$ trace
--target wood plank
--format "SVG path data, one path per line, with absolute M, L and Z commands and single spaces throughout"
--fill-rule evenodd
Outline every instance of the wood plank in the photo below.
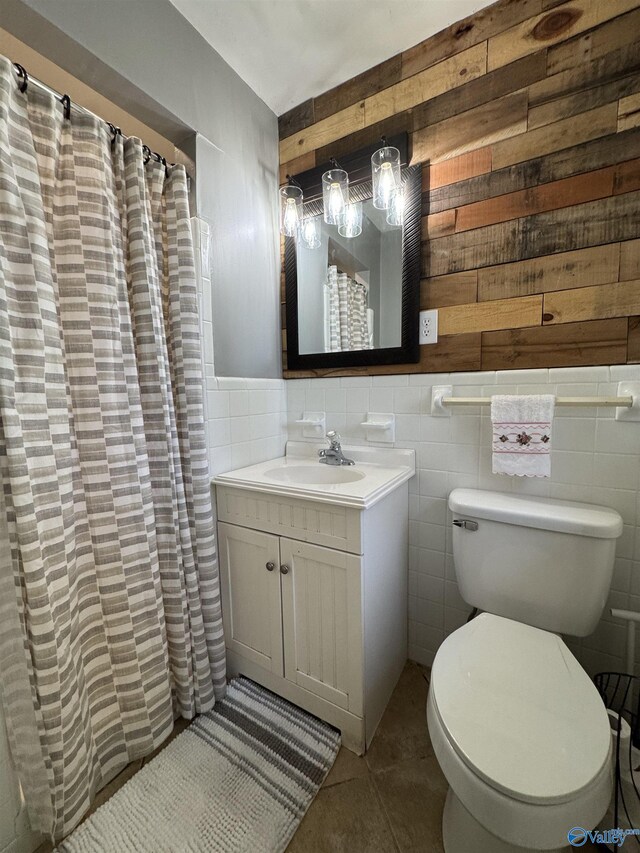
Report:
M 640 126 L 640 93 L 636 93 L 623 98 L 619 102 L 618 117 L 617 128 L 619 132 Z
M 558 209 L 609 196 L 613 193 L 615 167 L 608 167 L 603 169 L 549 183 L 457 208 L 454 220 L 454 231 L 460 232 L 538 213 Z M 431 215 L 441 218 L 452 211 L 445 211 Z
M 316 150 L 316 164 L 328 163 L 331 157 L 339 158 L 379 141 L 382 135 L 390 137 L 398 133 L 411 132 L 413 128 L 412 110 L 408 110 L 388 118 L 375 124 L 361 128 L 362 129 L 322 146 Z
M 619 164 L 615 169 L 614 186 L 613 190 L 615 194 L 631 192 L 640 189 L 640 159 L 636 159 Z
M 478 274 L 476 270 L 472 270 L 447 276 L 421 280 L 421 310 L 430 309 L 475 302 L 477 300 Z
M 415 365 L 408 365 L 398 370 L 380 372 L 421 373 L 454 372 L 459 371 L 478 370 L 481 362 L 481 333 L 476 333 L 447 336 L 443 335 L 439 336 L 438 343 L 420 346 L 420 361 Z
M 365 123 L 370 125 L 394 114 L 411 108 L 442 93 L 482 75 L 486 72 L 486 43 L 483 42 L 462 52 L 392 86 L 364 101 Z
M 431 190 L 476 176 L 490 172 L 492 165 L 491 147 L 476 149 L 476 150 L 436 164 L 426 164 L 422 171 L 422 190 Z M 413 159 L 413 163 L 421 161 Z
M 413 125 L 415 130 L 428 126 L 500 98 L 523 88 L 546 77 L 546 52 L 543 50 L 473 80 L 427 101 L 414 108 Z
M 497 169 L 547 154 L 610 134 L 617 129 L 617 103 L 612 103 L 587 112 L 577 116 L 573 116 L 548 126 L 542 127 L 496 143 L 492 148 L 493 167 Z
M 638 0 L 608 0 L 604 3 L 587 0 L 575 0 L 571 3 L 544 13 L 522 22 L 507 30 L 490 38 L 488 42 L 488 70 L 492 70 L 538 50 L 542 47 L 557 44 L 636 8 Z
M 543 257 L 489 267 L 474 271 L 477 276 L 479 301 L 522 296 L 613 282 L 618 278 L 620 243 L 611 243 L 602 246 L 549 255 Z M 445 279 L 468 273 L 458 273 L 453 276 L 444 276 Z
M 640 217 L 636 214 L 640 207 L 640 192 L 628 193 L 551 212 L 543 213 L 429 241 L 423 248 L 423 277 L 429 277 L 536 257 L 640 237 Z
M 315 167 L 316 163 L 316 156 L 315 151 L 311 151 L 291 161 L 281 164 L 279 172 L 279 181 L 280 185 L 286 184 L 286 174 L 294 176 L 298 175 L 307 170 Z
M 501 0 L 463 19 L 405 51 L 402 55 L 402 73 L 403 79 L 414 75 L 436 63 L 483 41 L 512 26 L 540 13 L 541 9 L 540 0 Z
M 364 108 L 363 103 L 359 103 L 342 110 L 327 118 L 285 139 L 280 142 L 280 158 L 281 162 L 292 160 L 357 130 L 364 126 Z
M 640 240 L 629 240 L 621 244 L 620 251 L 620 264 L 619 279 L 622 281 L 640 278 Z
M 315 116 L 313 98 L 308 100 L 294 107 L 283 114 L 278 119 L 279 140 L 281 140 L 306 128 L 317 120 Z
M 511 329 L 539 325 L 542 321 L 543 295 L 535 295 L 514 299 L 505 299 L 440 308 L 438 312 L 438 333 L 444 335 L 469 333 L 505 329 Z
M 627 363 L 636 363 L 640 362 L 640 316 L 630 317 L 628 325 L 628 342 Z
M 529 106 L 534 107 L 573 93 L 579 93 L 589 88 L 605 84 L 634 73 L 640 69 L 640 42 L 636 42 L 614 50 L 588 63 L 577 63 L 574 67 L 532 84 L 529 88 Z
M 422 222 L 422 239 L 427 240 L 455 233 L 456 229 L 456 210 L 449 210 L 443 212 L 423 217 Z
M 452 158 L 472 150 L 487 146 L 499 140 L 505 140 L 516 134 L 524 135 L 527 127 L 527 116 L 528 102 L 526 92 L 512 94 L 417 131 L 413 135 L 413 157 L 414 161 L 427 160 L 433 163 Z
M 536 327 L 528 329 L 482 333 L 482 355 L 481 366 L 483 370 L 520 369 L 625 363 L 627 353 L 627 319 L 614 319 L 609 320 Z
M 632 130 L 619 134 L 615 133 L 605 137 L 494 171 L 461 180 L 454 184 L 431 188 L 425 200 L 429 212 L 437 212 L 506 194 L 510 192 L 535 186 L 619 163 L 628 159 L 640 157 L 640 134 Z M 455 161 L 445 161 L 435 168 L 440 168 Z M 423 172 L 423 186 L 425 182 L 426 168 Z
M 549 292 L 544 295 L 543 323 L 547 325 L 590 320 L 632 316 L 640 314 L 640 279 L 617 282 L 556 292 Z
M 640 9 L 634 9 L 626 14 L 619 16 L 584 34 L 573 38 L 549 48 L 548 55 L 547 74 L 550 76 L 572 68 L 579 64 L 588 63 L 600 58 L 614 49 L 633 44 L 637 39 L 640 28 Z
M 581 92 L 571 94 L 531 108 L 528 117 L 528 129 L 533 129 L 547 125 L 557 121 L 562 118 L 567 118 L 612 102 L 640 90 L 640 71 L 597 87 L 589 88 Z
M 428 241 L 422 245 L 422 265 L 421 276 L 426 277 L 433 277 L 524 259 L 521 235 L 521 219 L 505 222 L 461 234 L 456 234 Z
M 385 61 L 316 97 L 314 103 L 316 121 L 321 120 L 353 104 L 377 93 L 400 81 L 402 77 L 402 58 L 399 54 Z

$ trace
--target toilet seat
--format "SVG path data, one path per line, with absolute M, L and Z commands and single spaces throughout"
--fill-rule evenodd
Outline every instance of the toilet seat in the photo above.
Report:
M 450 745 L 470 771 L 494 789 L 511 798 L 526 803 L 548 805 L 572 801 L 601 777 L 609 762 L 610 732 L 606 710 L 592 682 L 559 636 L 509 619 L 484 613 L 450 635 L 440 647 L 432 666 L 431 695 L 434 711 Z

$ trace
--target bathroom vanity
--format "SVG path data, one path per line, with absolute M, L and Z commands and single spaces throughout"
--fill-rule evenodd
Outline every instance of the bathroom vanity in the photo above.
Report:
M 416 473 L 413 450 L 345 447 L 355 466 L 331 466 L 318 463 L 318 446 L 300 442 L 288 442 L 286 456 L 217 476 L 213 481 L 216 487 L 219 557 L 228 670 L 233 675 L 241 673 L 342 730 L 343 745 L 361 755 L 370 742 L 407 658 L 408 480 Z

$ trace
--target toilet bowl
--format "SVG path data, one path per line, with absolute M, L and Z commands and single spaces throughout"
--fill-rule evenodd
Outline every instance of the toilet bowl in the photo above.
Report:
M 444 640 L 434 662 L 427 705 L 428 724 L 434 751 L 450 787 L 443 823 L 444 846 L 447 853 L 499 853 L 566 849 L 569 830 L 576 826 L 592 829 L 606 812 L 612 791 L 609 724 L 605 707 L 589 678 L 558 635 L 497 616 L 482 614 Z
M 607 598 L 615 554 L 615 541 L 622 533 L 622 518 L 606 507 L 457 488 L 448 498 L 453 515 L 453 550 L 455 570 L 461 594 L 470 605 L 485 611 L 446 638 L 434 658 L 427 704 L 427 721 L 435 755 L 450 786 L 443 817 L 443 840 L 446 853 L 529 853 L 568 850 L 570 829 L 592 830 L 606 813 L 612 792 L 610 727 L 606 709 L 592 682 L 559 635 L 586 636 L 594 630 Z

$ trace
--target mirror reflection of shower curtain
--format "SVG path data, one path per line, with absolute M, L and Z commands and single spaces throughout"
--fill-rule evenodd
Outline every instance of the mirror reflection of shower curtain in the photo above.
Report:
M 325 290 L 325 350 L 331 352 L 369 349 L 373 348 L 373 310 L 368 308 L 368 288 L 364 283 L 353 280 L 343 272 L 339 272 L 336 265 L 329 265 Z

